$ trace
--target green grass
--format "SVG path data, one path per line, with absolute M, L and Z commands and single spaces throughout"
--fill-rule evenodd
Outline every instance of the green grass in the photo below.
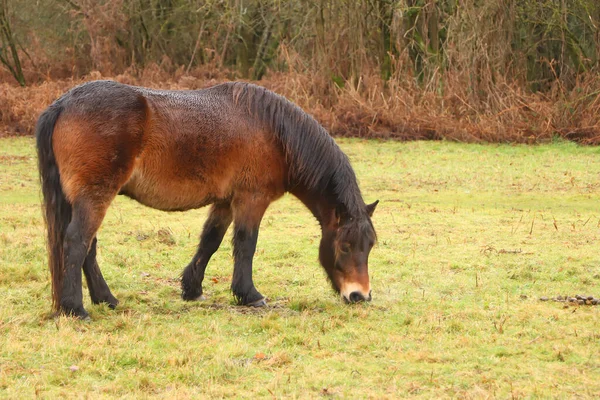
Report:
M 88 323 L 51 315 L 49 277 L 47 270 L 33 139 L 1 139 L 0 150 L 0 397 L 127 397 L 196 398 L 201 397 L 340 398 L 458 397 L 463 398 L 592 398 L 600 396 L 600 307 L 563 307 L 562 303 L 538 301 L 539 296 L 590 294 L 600 297 L 600 149 L 563 143 L 542 146 L 468 145 L 439 142 L 413 142 L 409 143 L 339 140 L 353 163 L 367 202 L 381 199 L 373 220 L 380 239 L 369 259 L 374 300 L 370 304 L 347 306 L 334 296 L 317 261 L 319 225 L 295 198 L 287 196 L 272 205 L 264 218 L 255 259 L 255 284 L 269 299 L 270 307 L 261 311 L 234 306 L 229 288 L 232 269 L 231 244 L 226 240 L 208 267 L 204 288 L 208 301 L 185 304 L 179 297 L 178 276 L 193 254 L 206 212 L 161 213 L 120 197 L 114 202 L 99 233 L 99 262 L 109 285 L 121 303 L 116 310 L 91 305 L 86 291 L 84 302 L 94 322 Z

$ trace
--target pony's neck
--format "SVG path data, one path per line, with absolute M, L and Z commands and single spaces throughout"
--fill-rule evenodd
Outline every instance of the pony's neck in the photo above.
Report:
M 331 230 L 335 229 L 336 217 L 335 215 L 336 205 L 334 201 L 324 196 L 320 196 L 302 189 L 296 188 L 290 192 L 299 199 L 311 212 L 318 221 L 323 230 Z
M 364 206 L 364 202 L 355 179 L 351 179 L 344 183 L 352 187 L 336 187 L 335 183 L 328 185 L 325 191 L 312 190 L 302 186 L 298 186 L 289 191 L 306 205 L 320 224 L 323 230 L 334 230 L 337 226 L 337 222 L 336 209 L 344 209 L 351 217 L 358 217 L 360 213 L 360 206 Z

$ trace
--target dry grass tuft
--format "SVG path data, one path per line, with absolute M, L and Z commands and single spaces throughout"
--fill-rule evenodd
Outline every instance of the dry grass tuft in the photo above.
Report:
M 362 77 L 356 83 L 334 84 L 317 75 L 291 71 L 287 73 L 271 73 L 258 83 L 289 98 L 314 116 L 335 136 L 407 140 L 447 140 L 465 142 L 490 142 L 535 143 L 548 142 L 558 137 L 585 144 L 600 144 L 600 81 L 592 74 L 579 80 L 572 90 L 567 91 L 558 83 L 545 94 L 528 92 L 515 82 L 504 80 L 497 81 L 494 86 L 486 88 L 485 96 L 475 96 L 463 76 L 446 74 L 443 89 L 435 88 L 433 84 L 423 87 L 410 78 L 397 76 L 385 82 L 375 74 Z M 201 89 L 227 80 L 233 74 L 215 65 L 205 65 L 186 73 L 183 66 L 176 69 L 166 57 L 158 64 L 153 64 L 143 69 L 132 67 L 122 74 L 111 77 L 105 77 L 94 71 L 82 79 L 48 80 L 40 84 L 23 88 L 5 83 L 0 84 L 0 102 L 6 105 L 0 109 L 0 122 L 3 135 L 32 135 L 37 117 L 51 102 L 70 88 L 85 81 L 100 79 L 113 79 L 122 83 L 168 89 Z
M 23 88 L 5 83 L 0 83 L 0 104 L 4 104 L 0 109 L 0 135 L 15 135 L 19 136 L 32 134 L 38 115 L 57 98 L 70 88 L 81 82 L 70 79 L 68 80 L 55 80 L 44 82 L 42 84 Z

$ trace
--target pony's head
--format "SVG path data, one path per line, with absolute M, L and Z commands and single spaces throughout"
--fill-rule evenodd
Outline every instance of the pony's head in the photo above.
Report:
M 335 291 L 340 294 L 345 302 L 352 303 L 371 300 L 371 290 L 368 271 L 368 256 L 376 240 L 376 234 L 371 221 L 371 217 L 379 201 L 377 201 L 369 205 L 366 205 L 359 215 L 351 215 L 342 207 L 337 207 L 335 211 L 335 219 L 332 229 L 324 230 L 320 245 L 319 254 L 320 261 L 326 272 Z

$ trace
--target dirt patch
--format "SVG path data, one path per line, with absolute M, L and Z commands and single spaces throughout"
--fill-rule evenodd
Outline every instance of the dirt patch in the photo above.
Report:
M 570 296 L 562 296 L 560 295 L 552 298 L 546 297 L 540 297 L 540 301 L 548 301 L 552 300 L 552 301 L 565 303 L 565 308 L 571 306 L 581 306 L 586 305 L 591 306 L 600 305 L 600 298 L 595 297 L 591 295 L 585 296 L 580 295 Z

